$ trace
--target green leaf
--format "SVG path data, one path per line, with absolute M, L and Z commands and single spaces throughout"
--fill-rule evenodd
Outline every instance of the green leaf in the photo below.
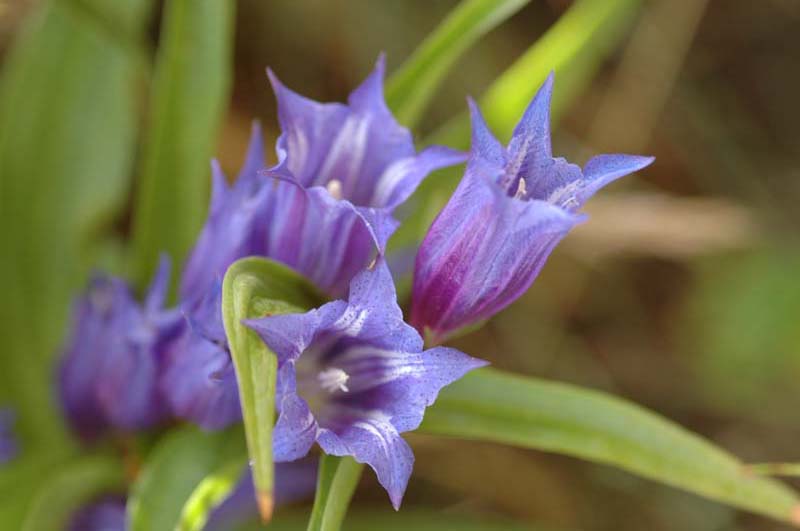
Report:
M 667 420 L 634 404 L 606 394 L 569 385 L 507 374 L 491 369 L 480 369 L 443 390 L 434 406 L 430 408 L 420 430 L 427 433 L 491 441 L 564 454 L 606 464 L 740 508 L 796 524 L 800 523 L 800 501 L 792 490 L 775 481 L 747 474 L 741 462 L 723 450 Z
M 307 531 L 336 531 L 340 529 L 352 497 L 359 481 L 364 465 L 355 461 L 352 457 L 338 457 L 327 455 L 321 455 L 317 484 L 316 495 Z
M 230 494 L 241 477 L 247 465 L 246 459 L 244 455 L 223 465 L 214 472 L 204 478 L 197 486 L 187 501 L 182 510 L 180 519 L 176 527 L 176 531 L 199 531 L 203 530 L 212 511 L 222 503 Z
M 148 129 L 145 136 L 141 177 L 136 194 L 133 231 L 134 276 L 142 286 L 148 282 L 156 266 L 159 253 L 166 252 L 177 262 L 183 259 L 201 227 L 207 209 L 208 171 L 222 117 L 227 105 L 231 73 L 234 2 L 214 0 L 170 0 L 166 3 L 152 89 Z
M 557 75 L 553 98 L 551 116 L 555 122 L 570 103 L 590 81 L 603 62 L 624 37 L 640 6 L 642 0 L 578 0 L 562 17 L 494 82 L 480 100 L 480 106 L 489 125 L 501 140 L 507 140 L 517 122 L 550 71 Z M 443 127 L 433 138 L 432 142 L 463 147 L 467 147 L 469 136 L 469 116 L 464 112 Z
M 116 491 L 120 492 L 124 487 L 124 477 L 122 464 L 118 460 L 104 456 L 92 456 L 79 459 L 48 474 L 33 502 L 22 527 L 22 531 L 61 531 L 65 529 L 72 515 L 83 505 L 99 495 Z
M 32 11 L 4 60 L 0 89 L 0 271 L 0 277 L 7 279 L 0 302 L 0 335 L 3 339 L 3 351 L 0 357 L 0 401 L 17 407 L 19 431 L 27 454 L 40 445 L 46 453 L 60 452 L 68 447 L 59 416 L 52 403 L 52 361 L 63 330 L 71 293 L 82 283 L 96 249 L 97 240 L 109 230 L 112 219 L 120 210 L 128 187 L 137 134 L 139 87 L 145 68 L 142 39 L 151 0 L 129 0 L 123 9 L 86 9 L 84 3 L 56 0 L 42 3 Z M 107 29 L 112 23 L 126 31 L 115 33 Z
M 168 433 L 153 450 L 146 461 L 139 477 L 132 487 L 127 505 L 128 527 L 130 531 L 172 530 L 176 528 L 193 496 L 198 496 L 197 489 L 207 477 L 219 472 L 220 466 L 230 464 L 232 460 L 243 460 L 246 453 L 243 435 L 239 426 L 228 430 L 208 433 L 193 427 L 185 427 Z
M 530 0 L 464 0 L 448 14 L 446 18 L 422 43 L 405 63 L 392 75 L 387 84 L 386 91 L 387 102 L 399 121 L 409 127 L 414 126 L 426 108 L 443 78 L 464 52 L 483 36 L 522 8 Z
M 271 260 L 251 257 L 239 260 L 230 266 L 224 277 L 222 292 L 222 311 L 224 324 L 232 359 L 235 367 L 250 460 L 252 465 L 258 505 L 263 518 L 268 521 L 272 514 L 274 470 L 272 459 L 272 432 L 275 419 L 275 390 L 277 367 L 277 358 L 251 329 L 242 324 L 241 320 L 285 313 L 300 312 L 315 306 L 319 298 L 314 290 L 303 277 L 287 267 Z

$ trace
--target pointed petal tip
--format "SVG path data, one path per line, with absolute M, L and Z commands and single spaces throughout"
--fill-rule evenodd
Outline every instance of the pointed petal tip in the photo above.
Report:
M 381 51 L 378 56 L 375 63 L 374 71 L 380 75 L 381 80 L 383 80 L 385 75 L 386 63 L 386 51 Z
M 259 512 L 261 519 L 264 524 L 268 524 L 272 519 L 274 508 L 274 499 L 272 493 L 269 491 L 258 491 L 256 495 Z
M 277 76 L 271 68 L 267 66 L 266 70 L 266 74 L 274 90 L 278 91 L 277 90 L 278 87 L 282 87 L 282 84 Z

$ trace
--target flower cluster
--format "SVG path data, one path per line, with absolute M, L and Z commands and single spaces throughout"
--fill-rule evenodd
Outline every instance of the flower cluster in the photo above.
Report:
M 72 333 L 61 368 L 61 394 L 69 420 L 82 437 L 93 438 L 107 429 L 128 430 L 147 428 L 170 416 L 187 419 L 207 429 L 220 429 L 241 419 L 237 385 L 221 317 L 221 278 L 233 261 L 250 255 L 271 258 L 296 270 L 333 300 L 302 314 L 276 315 L 246 322 L 278 357 L 274 460 L 291 462 L 306 456 L 316 442 L 327 454 L 348 455 L 373 468 L 396 509 L 400 505 L 413 465 L 413 452 L 400 434 L 417 428 L 442 388 L 486 363 L 441 344 L 446 338 L 497 313 L 519 297 L 532 283 L 556 244 L 584 217 L 577 211 L 601 186 L 650 164 L 652 158 L 609 154 L 593 158 L 583 169 L 551 154 L 549 127 L 549 105 L 553 81 L 550 76 L 526 111 L 506 148 L 491 135 L 476 105 L 470 101 L 473 126 L 472 149 L 468 155 L 439 146 L 416 152 L 410 132 L 396 123 L 383 98 L 384 60 L 380 58 L 372 74 L 349 96 L 347 104 L 315 102 L 287 89 L 271 71 L 269 77 L 277 97 L 281 133 L 276 145 L 278 164 L 267 169 L 260 130 L 255 126 L 245 162 L 236 180 L 230 185 L 216 162 L 212 164 L 213 186 L 208 218 L 186 263 L 181 277 L 179 309 L 163 310 L 167 270 L 162 266 L 143 305 L 138 304 L 121 280 L 98 276 L 76 305 Z M 388 240 L 399 225 L 394 213 L 430 172 L 468 160 L 460 186 L 429 229 L 416 256 L 409 325 L 404 321 L 391 274 L 384 256 Z

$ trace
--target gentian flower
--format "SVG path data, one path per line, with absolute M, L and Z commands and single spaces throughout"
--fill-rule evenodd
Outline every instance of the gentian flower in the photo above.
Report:
M 385 58 L 380 56 L 371 75 L 348 97 L 348 105 L 316 102 L 293 92 L 284 86 L 272 72 L 268 71 L 278 102 L 278 115 L 282 132 L 277 142 L 278 164 L 266 173 L 296 186 L 278 188 L 269 235 L 269 247 L 266 256 L 280 260 L 308 277 L 321 290 L 333 296 L 344 296 L 353 276 L 372 261 L 376 249 L 382 253 L 389 237 L 399 225 L 391 213 L 411 195 L 426 176 L 434 170 L 463 162 L 466 155 L 448 148 L 432 146 L 417 154 L 410 132 L 396 122 L 385 102 L 383 92 Z
M 169 354 L 161 385 L 175 415 L 182 418 L 190 419 L 203 428 L 209 430 L 221 429 L 241 419 L 241 414 L 235 370 L 228 348 L 221 313 L 221 282 L 216 280 L 204 297 L 193 309 L 185 309 L 189 323 L 182 335 L 175 343 Z
M 14 413 L 9 408 L 0 409 L 0 464 L 8 462 L 16 456 L 18 451 L 17 441 L 12 431 L 14 420 Z
M 151 427 L 164 419 L 168 411 L 158 387 L 158 380 L 165 350 L 181 328 L 182 320 L 177 310 L 163 310 L 168 285 L 169 262 L 163 258 L 143 305 L 137 302 L 129 286 L 121 279 L 98 274 L 90 283 L 87 293 L 76 302 L 73 308 L 72 330 L 61 362 L 59 376 L 59 392 L 68 419 L 77 433 L 85 439 L 93 439 L 110 427 L 122 430 L 133 430 Z
M 451 198 L 429 229 L 416 258 L 412 300 L 411 323 L 435 345 L 458 330 L 486 319 L 509 305 L 529 288 L 557 243 L 585 217 L 577 212 L 595 192 L 613 180 L 646 167 L 654 158 L 628 155 L 602 155 L 592 158 L 583 169 L 561 158 L 552 158 L 549 125 L 549 110 L 553 81 L 552 73 L 536 95 L 517 126 L 507 147 L 503 147 L 489 131 L 475 103 L 470 101 L 472 124 L 472 148 L 464 177 Z
M 383 258 L 372 267 L 356 275 L 351 283 L 348 301 L 337 300 L 303 314 L 286 314 L 245 321 L 278 356 L 278 373 L 276 405 L 279 414 L 274 433 L 274 457 L 276 461 L 291 461 L 305 456 L 316 441 L 326 453 L 340 456 L 349 455 L 373 468 L 380 482 L 386 489 L 395 508 L 399 508 L 413 465 L 413 453 L 400 434 L 418 428 L 426 408 L 434 402 L 441 388 L 460 378 L 469 371 L 486 364 L 454 349 L 438 347 L 423 351 L 423 342 L 418 333 L 403 321 L 391 276 Z
M 383 251 L 388 238 L 398 225 L 391 212 L 408 197 L 432 170 L 464 161 L 464 153 L 434 146 L 417 154 L 409 131 L 395 121 L 383 99 L 384 57 L 380 58 L 373 73 L 350 96 L 347 104 L 314 102 L 289 90 L 269 73 L 277 98 L 282 134 L 277 141 L 278 165 L 259 174 L 258 169 L 265 167 L 261 133 L 255 126 L 245 162 L 236 181 L 229 186 L 217 163 L 212 164 L 213 185 L 209 217 L 186 264 L 181 283 L 182 306 L 190 321 L 203 324 L 189 328 L 173 350 L 162 386 L 176 414 L 209 429 L 219 429 L 241 419 L 236 383 L 219 313 L 202 309 L 214 297 L 217 284 L 233 261 L 248 256 L 261 256 L 280 261 L 309 278 L 320 291 L 332 296 L 343 296 L 352 277 Z

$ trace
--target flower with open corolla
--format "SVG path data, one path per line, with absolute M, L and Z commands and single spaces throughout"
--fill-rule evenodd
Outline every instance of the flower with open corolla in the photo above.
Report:
M 305 456 L 316 441 L 326 453 L 340 456 L 349 455 L 373 468 L 380 482 L 386 489 L 395 508 L 399 507 L 413 466 L 413 453 L 400 434 L 418 428 L 426 408 L 434 402 L 440 390 L 473 369 L 485 365 L 484 361 L 472 358 L 455 349 L 438 347 L 423 351 L 423 341 L 417 332 L 403 321 L 391 276 L 384 260 L 380 258 L 372 269 L 367 269 L 355 276 L 351 283 L 348 301 L 337 300 L 303 314 L 285 314 L 246 321 L 278 356 L 278 373 L 276 405 L 279 414 L 274 433 L 274 457 L 276 461 L 290 461 Z
M 98 275 L 91 281 L 87 293 L 74 304 L 72 326 L 59 371 L 59 393 L 66 415 L 75 431 L 84 439 L 93 439 L 109 428 L 127 431 L 148 428 L 163 420 L 169 414 L 164 399 L 160 392 L 158 382 L 165 351 L 184 325 L 178 310 L 163 308 L 168 287 L 169 261 L 163 259 L 143 304 L 139 304 L 128 285 L 119 278 Z
M 584 216 L 577 212 L 595 192 L 612 181 L 649 165 L 654 158 L 628 155 L 602 155 L 592 158 L 583 169 L 563 159 L 552 157 L 549 124 L 549 108 L 553 82 L 552 73 L 526 110 L 507 147 L 503 147 L 488 129 L 475 103 L 470 101 L 473 132 L 471 153 L 464 176 L 456 191 L 429 229 L 416 258 L 412 300 L 411 323 L 435 345 L 458 330 L 487 319 L 513 302 L 529 288 L 557 244 Z

